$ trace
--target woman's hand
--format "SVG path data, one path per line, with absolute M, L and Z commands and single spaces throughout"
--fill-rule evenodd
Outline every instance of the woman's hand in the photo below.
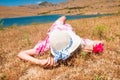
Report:
M 104 43 L 103 41 L 95 40 L 94 39 L 93 44 L 89 45 L 85 45 L 85 48 L 84 46 L 83 51 L 88 52 L 93 52 L 94 46 L 95 46 L 101 43 L 101 44 L 105 44 Z
M 41 66 L 46 67 L 51 67 L 55 65 L 55 61 L 53 57 L 49 57 L 46 59 L 40 60 L 40 62 Z
M 86 45 L 85 46 L 83 49 L 83 51 L 88 52 L 92 52 L 93 50 L 93 45 L 88 45 L 90 46 Z

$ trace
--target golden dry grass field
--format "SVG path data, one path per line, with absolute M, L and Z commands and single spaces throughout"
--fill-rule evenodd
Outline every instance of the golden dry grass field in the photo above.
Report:
M 7 28 L 0 30 L 0 80 L 120 80 L 120 15 L 115 15 L 111 16 L 101 17 L 85 19 L 72 20 L 66 21 L 71 24 L 78 35 L 85 38 L 104 40 L 104 45 L 105 49 L 104 52 L 98 55 L 93 53 L 78 52 L 77 56 L 70 61 L 68 65 L 63 65 L 62 63 L 59 67 L 50 69 L 45 69 L 39 66 L 40 65 L 35 65 L 29 62 L 22 60 L 17 57 L 18 52 L 31 48 L 35 47 L 34 46 L 39 40 L 43 40 L 45 37 L 48 29 L 52 24 L 53 23 L 41 24 L 34 24 L 26 26 L 20 26 L 22 27 L 15 26 Z M 48 52 L 47 51 L 46 55 L 40 56 L 34 56 L 37 58 L 42 58 L 46 57 Z

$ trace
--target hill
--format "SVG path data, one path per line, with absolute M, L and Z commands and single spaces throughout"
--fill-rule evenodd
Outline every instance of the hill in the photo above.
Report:
M 120 0 L 68 0 L 67 2 L 63 2 L 58 4 L 54 4 L 46 2 L 41 3 L 43 4 L 35 5 L 30 5 L 20 6 L 8 7 L 0 6 L 0 18 L 11 17 L 27 16 L 37 15 L 50 14 L 61 14 L 68 15 L 83 14 L 97 14 L 112 13 L 116 13 L 120 11 Z
M 55 4 L 45 1 L 43 2 L 42 2 L 38 4 L 40 7 L 45 6 L 45 7 L 50 6 L 54 6 Z

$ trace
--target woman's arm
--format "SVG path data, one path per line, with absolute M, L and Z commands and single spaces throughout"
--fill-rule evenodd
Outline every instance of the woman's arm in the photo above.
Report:
M 54 28 L 56 24 L 65 24 L 66 20 L 66 18 L 67 17 L 63 16 L 59 18 L 53 23 L 53 24 L 50 28 L 49 30 L 48 28 L 48 32 L 49 32 Z
M 28 49 L 30 50 L 21 51 L 18 55 L 18 57 L 24 60 L 29 61 L 35 64 L 38 64 L 45 67 L 54 66 L 55 62 L 53 57 L 49 57 L 46 59 L 38 59 L 33 57 L 32 55 L 36 55 L 36 53 L 34 49 Z
M 64 16 L 61 17 L 56 20 L 57 23 L 57 21 L 63 23 L 64 25 L 66 21 L 66 17 Z

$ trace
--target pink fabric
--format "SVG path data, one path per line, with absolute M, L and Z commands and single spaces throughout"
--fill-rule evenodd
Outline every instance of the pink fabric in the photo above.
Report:
M 94 41 L 93 43 L 93 40 L 87 39 L 82 38 L 83 42 L 81 43 L 84 45 L 93 45 Z
M 54 23 L 51 27 L 49 32 L 53 32 L 52 31 L 57 29 L 60 30 L 72 30 L 73 32 L 73 30 L 72 26 L 68 24 L 64 24 L 57 21 L 57 22 Z
M 34 48 L 36 51 L 36 53 L 43 53 L 45 51 L 49 50 L 50 46 L 49 41 L 49 36 L 47 36 L 45 40 L 38 42 L 36 46 Z
M 100 44 L 95 45 L 93 48 L 92 52 L 96 53 L 100 53 L 104 51 L 104 49 L 103 45 L 104 47 L 103 43 L 98 43 Z M 85 45 L 93 45 L 94 43 L 94 41 L 89 39 L 81 39 L 83 40 L 82 44 L 83 48 Z
M 73 32 L 73 27 L 72 29 L 71 25 L 67 24 L 63 24 L 59 22 L 55 22 L 51 27 L 49 31 L 48 32 L 48 36 L 44 39 L 46 40 L 41 41 L 36 44 L 34 48 L 36 51 L 36 53 L 42 54 L 43 52 L 49 50 L 50 48 L 49 37 L 51 32 L 57 29 L 58 30 L 72 30 Z

